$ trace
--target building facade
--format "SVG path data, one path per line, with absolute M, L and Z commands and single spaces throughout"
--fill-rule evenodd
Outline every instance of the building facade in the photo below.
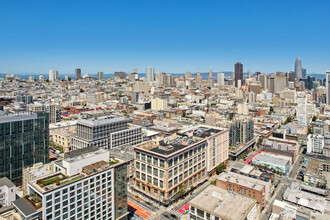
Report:
M 102 148 L 109 149 L 126 145 L 134 145 L 142 142 L 142 127 L 128 124 L 128 120 L 121 116 L 111 115 L 103 115 L 105 114 L 98 115 L 98 113 L 88 113 L 83 115 L 81 119 L 78 120 L 77 125 L 77 131 L 76 135 L 72 135 L 71 144 L 73 150 L 79 149 L 91 146 L 96 146 Z
M 0 177 L 6 177 L 15 182 L 21 180 L 23 167 L 27 167 L 39 162 L 48 163 L 49 161 L 49 117 L 47 113 L 31 113 L 23 112 L 25 113 L 9 114 L 5 114 L 0 117 Z

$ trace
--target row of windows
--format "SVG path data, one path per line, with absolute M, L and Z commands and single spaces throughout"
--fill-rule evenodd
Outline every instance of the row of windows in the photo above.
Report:
M 160 180 L 154 177 L 153 179 L 152 176 L 144 174 L 145 173 L 141 173 L 137 171 L 136 174 L 136 178 L 141 179 L 139 180 L 147 181 L 147 182 L 152 184 L 156 186 L 156 187 L 163 188 L 164 188 L 164 184 L 163 180 Z
M 206 144 L 204 143 L 201 144 L 191 149 L 184 152 L 185 153 L 180 154 L 172 159 L 168 160 L 168 167 L 171 167 L 176 165 L 184 160 L 188 159 L 188 158 L 193 156 L 205 150 L 206 146 Z
M 162 168 L 165 168 L 165 161 L 156 157 L 152 157 L 151 155 L 147 155 L 139 152 L 136 152 L 135 155 L 136 159 L 141 160 L 150 164 L 152 164 L 156 166 L 158 166 Z

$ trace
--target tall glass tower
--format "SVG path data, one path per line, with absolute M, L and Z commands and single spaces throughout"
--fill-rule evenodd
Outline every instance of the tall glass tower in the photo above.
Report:
M 301 58 L 299 57 L 297 57 L 295 63 L 295 75 L 298 80 L 302 79 L 303 77 L 303 73 L 302 69 Z
M 11 114 L 4 114 L 0 115 L 0 177 L 6 177 L 15 182 L 21 181 L 22 175 L 22 169 L 37 163 L 41 162 L 45 164 L 49 162 L 49 117 L 48 113 L 33 113 L 27 112 Z

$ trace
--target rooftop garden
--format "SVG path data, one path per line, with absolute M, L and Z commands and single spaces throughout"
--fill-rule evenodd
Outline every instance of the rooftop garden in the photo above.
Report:
M 68 184 L 74 181 L 78 180 L 82 178 L 82 176 L 78 176 L 73 178 L 60 183 L 62 185 Z
M 109 162 L 109 165 L 111 165 L 115 164 L 119 162 L 119 160 L 113 160 Z
M 61 180 L 65 179 L 66 177 L 63 175 L 55 175 L 57 176 L 53 176 L 43 179 L 37 181 L 37 184 L 42 187 L 55 183 L 59 184 Z

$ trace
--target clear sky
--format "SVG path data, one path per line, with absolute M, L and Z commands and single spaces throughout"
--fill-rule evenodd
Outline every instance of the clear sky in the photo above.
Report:
M 82 68 L 82 73 L 102 71 L 109 73 L 121 70 L 129 72 L 135 67 L 142 73 L 148 65 L 158 70 L 169 73 L 189 71 L 208 71 L 210 63 L 214 71 L 233 71 L 235 62 L 239 61 L 243 63 L 245 71 L 249 70 L 265 72 L 286 71 L 293 70 L 296 56 L 301 56 L 303 67 L 307 69 L 307 73 L 323 73 L 330 68 L 330 0 L 309 1 L 299 0 L 207 0 L 201 1 L 187 0 L 87 0 L 20 0 L 0 0 L 0 73 L 46 73 L 51 69 L 58 69 L 60 73 L 73 73 L 76 67 Z

